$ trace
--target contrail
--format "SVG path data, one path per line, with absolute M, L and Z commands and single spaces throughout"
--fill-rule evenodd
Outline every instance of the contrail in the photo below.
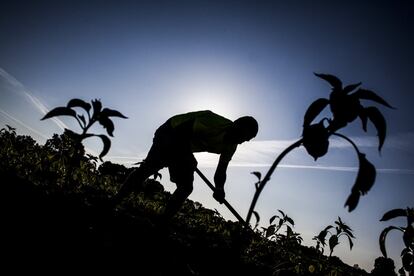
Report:
M 25 95 L 40 113 L 44 115 L 48 112 L 49 112 L 49 109 L 36 97 L 20 82 L 15 78 L 0 67 L 0 76 L 4 78 L 6 80 L 17 89 L 13 90 L 17 93 L 21 92 L 24 96 Z M 68 128 L 66 124 L 61 121 L 60 119 L 54 117 L 52 118 L 51 118 L 59 128 L 63 130 L 66 128 Z
M 49 110 L 49 109 L 20 82 L 15 78 L 0 67 L 0 76 L 10 83 L 10 84 L 17 89 L 13 89 L 16 93 L 20 93 L 27 97 L 33 105 L 41 114 L 45 115 Z M 0 110 L 1 113 L 8 118 L 18 123 L 24 127 L 44 138 L 47 140 L 49 137 L 43 134 L 31 127 L 9 114 L 3 110 Z M 69 127 L 64 123 L 58 118 L 52 117 L 53 122 L 62 130 Z M 98 155 L 95 151 L 85 147 L 86 152 L 94 155 Z
M 1 113 L 8 118 L 14 121 L 31 131 L 37 134 L 41 137 L 47 140 L 48 138 L 48 136 L 36 130 L 24 123 L 18 119 L 14 117 L 6 112 L 4 110 L 0 109 L 0 113 Z

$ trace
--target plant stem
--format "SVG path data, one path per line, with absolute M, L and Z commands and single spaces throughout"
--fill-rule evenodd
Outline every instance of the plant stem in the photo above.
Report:
M 350 139 L 344 135 L 337 133 L 333 133 L 331 134 L 342 138 L 346 140 L 353 146 L 355 150 L 358 154 L 359 156 L 361 153 L 355 143 Z
M 259 196 L 267 182 L 269 181 L 272 174 L 282 159 L 291 151 L 295 148 L 299 147 L 302 143 L 304 139 L 301 138 L 285 149 L 276 159 L 263 179 L 257 188 L 250 206 L 246 219 L 246 223 L 249 224 L 250 220 Z

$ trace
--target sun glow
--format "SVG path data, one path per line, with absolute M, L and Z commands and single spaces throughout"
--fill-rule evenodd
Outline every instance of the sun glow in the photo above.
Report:
M 210 110 L 216 113 L 232 120 L 237 119 L 242 112 L 240 95 L 234 85 L 222 83 L 202 83 L 194 83 L 187 88 L 183 94 L 182 92 L 183 97 L 181 100 L 181 109 L 185 112 L 199 110 Z

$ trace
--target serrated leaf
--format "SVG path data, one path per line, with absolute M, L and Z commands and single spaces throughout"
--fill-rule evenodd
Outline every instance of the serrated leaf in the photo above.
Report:
M 109 138 L 105 135 L 94 135 L 100 137 L 103 143 L 103 149 L 99 156 L 99 158 L 102 162 L 103 161 L 102 158 L 104 156 L 108 153 L 111 145 L 111 142 Z
M 73 99 L 72 99 L 68 102 L 67 107 L 71 108 L 72 107 L 80 107 L 84 109 L 88 112 L 89 112 L 91 108 L 91 104 L 88 103 L 80 99 L 75 98 Z
M 376 176 L 376 170 L 374 166 L 366 159 L 365 154 L 360 153 L 358 156 L 359 156 L 359 169 L 357 177 L 355 182 L 354 187 L 360 191 L 362 195 L 364 195 L 371 189 L 375 182 Z
M 345 87 L 343 90 L 344 93 L 347 94 L 351 92 L 357 88 L 357 87 L 361 85 L 361 82 L 355 84 L 351 84 Z
M 66 107 L 56 107 L 47 113 L 41 120 L 44 120 L 52 117 L 59 116 L 71 116 L 76 118 L 76 113 L 73 109 Z
M 340 79 L 333 75 L 326 74 L 322 74 L 314 73 L 316 76 L 326 81 L 336 90 L 342 90 L 342 83 Z
M 379 139 L 379 143 L 378 150 L 381 151 L 381 149 L 385 140 L 386 134 L 386 123 L 385 119 L 379 110 L 375 107 L 369 107 L 364 109 L 367 116 L 374 125 L 377 131 L 377 135 Z
M 394 230 L 398 230 L 403 231 L 399 228 L 394 226 L 390 226 L 388 227 L 387 227 L 382 231 L 380 235 L 379 240 L 380 249 L 384 257 L 387 258 L 387 254 L 385 245 L 386 237 L 389 231 Z
M 329 103 L 329 100 L 325 98 L 320 98 L 316 100 L 315 100 L 308 108 L 304 116 L 304 121 L 303 126 L 309 126 L 312 122 L 320 113 Z
M 356 207 L 358 204 L 360 196 L 360 193 L 358 192 L 351 192 L 351 193 L 347 200 L 346 199 L 345 207 L 348 207 L 348 212 L 352 212 Z
M 271 217 L 269 221 L 269 224 L 273 224 L 272 223 L 275 219 L 276 218 L 279 216 L 275 215 Z
M 254 175 L 258 178 L 259 183 L 261 180 L 261 173 L 256 171 L 250 173 Z
M 116 110 L 113 110 L 108 108 L 104 108 L 101 112 L 102 116 L 113 117 L 118 117 L 127 119 L 129 117 L 124 116 L 123 114 Z
M 114 125 L 112 121 L 107 117 L 102 117 L 100 115 L 98 122 L 107 130 L 108 136 L 109 134 L 112 138 L 113 137 Z
M 405 209 L 401 209 L 400 208 L 396 209 L 393 209 L 389 211 L 386 212 L 380 220 L 381 221 L 387 221 L 394 218 L 399 217 L 403 217 L 407 215 L 407 213 Z
M 362 99 L 371 100 L 381 104 L 390 108 L 395 109 L 395 108 L 388 104 L 384 99 L 379 96 L 374 92 L 369 90 L 363 89 L 359 89 L 352 95 L 354 95 L 360 99 Z

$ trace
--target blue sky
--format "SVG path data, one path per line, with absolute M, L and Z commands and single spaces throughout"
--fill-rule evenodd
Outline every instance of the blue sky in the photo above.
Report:
M 380 254 L 377 240 L 382 229 L 390 224 L 402 225 L 405 221 L 379 222 L 379 218 L 389 209 L 413 206 L 414 151 L 413 96 L 411 86 L 414 58 L 414 6 L 408 1 L 118 1 L 2 1 L 0 11 L 0 123 L 14 125 L 19 133 L 33 135 L 41 144 L 54 133 L 61 133 L 64 126 L 77 127 L 68 119 L 39 121 L 46 111 L 75 97 L 87 100 L 100 98 L 105 106 L 119 110 L 130 118 L 116 120 L 113 145 L 106 159 L 129 165 L 145 157 L 156 128 L 174 114 L 207 108 L 231 119 L 246 115 L 254 116 L 260 124 L 259 134 L 253 141 L 240 146 L 229 167 L 226 188 L 227 198 L 244 217 L 254 192 L 255 179 L 251 171 L 266 172 L 270 164 L 284 148 L 300 136 L 304 112 L 310 103 L 320 97 L 328 97 L 331 87 L 314 76 L 313 72 L 336 74 L 345 83 L 363 82 L 363 87 L 375 91 L 398 109 L 393 110 L 380 107 L 388 122 L 388 135 L 381 155 L 378 154 L 375 129 L 370 125 L 367 133 L 363 133 L 359 120 L 340 132 L 353 138 L 378 170 L 377 183 L 351 214 L 343 207 L 356 175 L 357 158 L 351 147 L 337 139 L 332 139 L 329 153 L 316 162 L 301 148 L 293 151 L 276 171 L 262 195 L 256 208 L 264 223 L 280 208 L 293 217 L 306 245 L 313 245 L 312 237 L 339 216 L 354 229 L 357 237 L 354 249 L 350 251 L 345 239 L 334 252 L 350 265 L 357 263 L 370 272 L 374 261 Z M 234 219 L 230 213 L 214 201 L 208 188 L 196 176 L 195 189 L 190 198 L 210 208 L 217 208 L 227 219 Z M 211 180 L 218 157 L 211 154 L 197 154 L 200 168 Z M 398 256 L 403 246 L 399 234 L 390 234 L 388 244 L 391 255 L 398 267 L 401 263 Z M 93 152 L 101 151 L 99 141 L 89 141 L 86 146 Z M 168 180 L 168 172 L 163 170 L 163 183 L 170 192 L 175 188 Z M 98 126 L 94 131 L 103 132 Z

